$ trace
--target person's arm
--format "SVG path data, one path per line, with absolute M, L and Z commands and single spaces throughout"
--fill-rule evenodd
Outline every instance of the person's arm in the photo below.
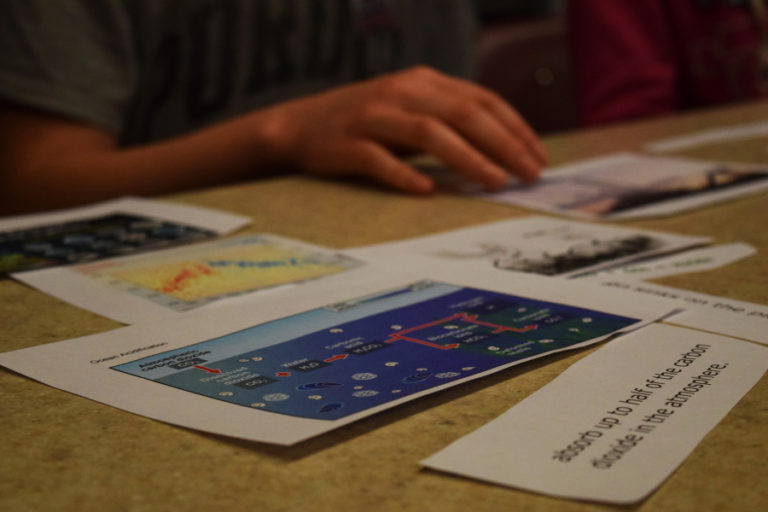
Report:
M 526 181 L 534 181 L 547 157 L 542 144 L 519 115 L 496 95 L 472 83 L 447 76 L 426 68 L 415 68 L 262 109 L 175 139 L 129 148 L 119 148 L 113 136 L 97 128 L 56 116 L 7 105 L 0 110 L 0 209 L 6 213 L 67 206 L 127 194 L 152 195 L 252 178 L 286 168 L 325 176 L 364 175 L 392 188 L 411 193 L 429 193 L 433 187 L 432 181 L 396 157 L 396 150 L 428 152 L 460 173 L 492 190 L 499 189 L 514 175 Z
M 248 161 L 256 161 L 249 153 L 258 151 L 258 136 L 249 139 L 246 131 L 239 130 L 235 121 L 208 130 L 165 142 L 127 149 L 118 148 L 113 136 L 106 131 L 62 117 L 21 107 L 6 105 L 0 108 L 0 214 L 64 207 L 128 194 L 139 195 L 153 195 L 248 178 L 252 173 Z
M 678 108 L 678 64 L 668 10 L 669 6 L 662 0 L 614 1 L 588 0 L 577 0 L 570 3 L 568 11 L 570 38 L 576 84 L 577 102 L 583 122 L 588 125 L 599 124 L 673 112 Z

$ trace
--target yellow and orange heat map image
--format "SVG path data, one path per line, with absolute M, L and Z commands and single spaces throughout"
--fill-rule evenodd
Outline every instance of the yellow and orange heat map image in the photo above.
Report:
M 151 258 L 145 257 L 131 263 L 84 266 L 79 271 L 103 282 L 167 305 L 173 305 L 179 301 L 190 304 L 210 301 L 214 299 L 317 278 L 341 272 L 358 265 L 358 261 L 328 252 L 316 252 L 303 248 L 253 237 L 234 243 L 209 247 L 204 250 L 180 252 L 176 250 L 170 255 Z M 160 298 L 173 299 L 171 303 Z

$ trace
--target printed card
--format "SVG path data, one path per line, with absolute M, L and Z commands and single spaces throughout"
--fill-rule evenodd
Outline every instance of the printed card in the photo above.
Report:
M 499 484 L 559 497 L 629 504 L 643 500 L 678 467 L 705 436 L 762 376 L 768 368 L 768 349 L 748 342 L 673 326 L 654 324 L 614 340 L 575 364 L 546 386 L 516 405 L 502 416 L 452 444 L 423 462 L 428 467 Z
M 133 323 L 171 317 L 183 312 L 205 307 L 232 303 L 235 299 L 246 300 L 254 294 L 333 275 L 363 265 L 360 261 L 321 247 L 269 234 L 260 234 L 186 246 L 80 265 L 16 274 L 15 278 L 61 299 L 124 323 Z
M 9 218 L 0 221 L 0 276 L 18 272 L 83 263 L 150 250 L 209 239 L 241 227 L 250 221 L 245 217 L 202 208 L 137 198 L 125 198 L 76 209 Z
M 466 268 L 416 267 L 409 270 L 364 266 L 303 284 L 301 294 L 292 289 L 275 290 L 257 303 L 241 303 L 210 310 L 193 310 L 159 322 L 137 324 L 101 334 L 0 354 L 0 364 L 53 386 L 139 414 L 191 428 L 258 441 L 280 444 L 295 443 L 424 395 L 466 382 L 532 359 L 594 343 L 617 333 L 635 329 L 671 313 L 669 308 L 650 297 L 623 301 L 623 290 L 607 290 L 593 297 L 576 281 L 566 281 L 515 273 L 466 272 Z

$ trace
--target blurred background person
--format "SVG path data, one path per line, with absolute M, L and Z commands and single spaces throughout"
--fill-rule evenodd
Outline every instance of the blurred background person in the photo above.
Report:
M 672 113 L 682 110 L 749 100 L 768 96 L 768 17 L 764 0 L 570 0 L 567 11 L 578 107 L 581 121 L 590 125 Z

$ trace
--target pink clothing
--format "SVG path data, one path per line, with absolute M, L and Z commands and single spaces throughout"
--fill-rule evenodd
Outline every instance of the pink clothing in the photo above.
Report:
M 736 5 L 722 0 L 572 0 L 569 5 L 571 36 L 578 100 L 582 121 L 586 124 L 596 124 L 667 113 L 681 109 L 746 100 L 758 97 L 768 97 L 768 76 L 761 76 L 758 58 L 762 32 L 768 29 L 747 0 Z

